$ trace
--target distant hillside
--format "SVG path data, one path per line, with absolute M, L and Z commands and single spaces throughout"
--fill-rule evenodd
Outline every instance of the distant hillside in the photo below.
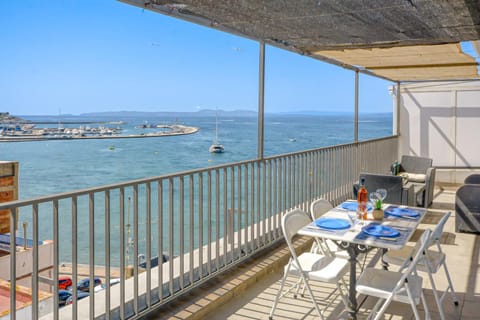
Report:
M 21 123 L 28 122 L 28 121 L 19 117 L 10 115 L 10 113 L 8 112 L 0 112 L 0 122 L 3 123 Z
M 102 112 L 97 112 L 80 114 L 80 116 L 85 117 L 89 117 L 96 118 L 101 117 L 103 118 L 108 117 L 123 118 L 136 117 L 134 118 L 143 117 L 164 117 L 187 116 L 193 117 L 198 116 L 202 117 L 206 116 L 211 117 L 218 113 L 218 115 L 239 116 L 255 116 L 258 114 L 254 111 L 242 110 L 227 111 L 221 110 L 213 110 L 206 109 L 193 112 L 175 112 L 171 111 L 165 112 L 156 112 L 134 111 L 124 111 Z
M 257 111 L 243 110 L 237 110 L 227 111 L 220 109 L 204 109 L 192 112 L 164 111 L 157 112 L 139 111 L 111 111 L 84 113 L 77 115 L 68 114 L 54 115 L 45 115 L 41 116 L 35 115 L 20 115 L 17 117 L 24 117 L 31 119 L 51 117 L 55 117 L 63 121 L 80 118 L 110 121 L 116 119 L 143 118 L 147 119 L 152 118 L 171 118 L 194 117 L 215 117 L 216 114 L 221 117 L 257 117 Z M 304 110 L 297 110 L 299 111 L 281 112 L 265 112 L 266 116 L 284 115 L 289 116 L 349 116 L 353 115 L 353 110 L 350 112 L 326 111 Z M 371 116 L 375 115 L 379 116 L 392 114 L 392 112 L 384 112 L 380 113 L 376 112 L 360 112 L 360 116 Z M 11 118 L 17 118 L 12 116 L 8 112 L 0 113 L 0 122 L 2 115 L 7 115 Z
M 326 116 L 335 115 L 333 116 L 342 115 L 349 115 L 353 114 L 353 110 L 351 111 L 325 111 L 305 110 L 297 110 L 299 111 L 281 112 L 276 114 L 287 115 L 303 115 L 322 116 Z M 370 114 L 383 115 L 392 114 L 392 112 L 362 112 L 360 109 L 359 113 L 362 114 Z

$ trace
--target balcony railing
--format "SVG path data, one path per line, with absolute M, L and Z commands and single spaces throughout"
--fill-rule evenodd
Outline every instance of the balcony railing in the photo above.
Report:
M 352 184 L 357 180 L 360 171 L 384 172 L 397 157 L 397 136 L 360 142 L 201 169 L 43 197 L 0 204 L 0 209 L 8 209 L 11 213 L 11 228 L 10 243 L 16 243 L 17 224 L 21 221 L 27 221 L 33 241 L 25 251 L 31 254 L 30 265 L 24 266 L 21 276 L 17 263 L 18 246 L 10 246 L 9 280 L 12 288 L 21 285 L 31 288 L 31 318 L 94 318 L 102 315 L 106 318 L 138 318 L 170 301 L 273 244 L 281 239 L 280 219 L 283 213 L 296 206 L 306 210 L 314 199 L 322 197 L 336 203 L 352 197 Z M 59 310 L 57 280 L 60 273 L 60 265 L 65 261 L 71 264 L 71 276 L 74 284 L 80 280 L 81 270 L 86 269 L 90 280 L 89 291 L 94 292 L 94 277 L 99 276 L 98 269 L 104 270 L 104 283 L 109 284 L 115 273 L 121 279 L 119 284 L 91 295 L 86 299 L 77 301 L 77 292 L 73 289 L 73 305 Z M 40 255 L 41 239 L 53 239 L 53 261 L 49 261 L 50 268 L 45 267 L 44 254 Z M 16 319 L 17 294 L 10 290 L 10 318 Z M 42 299 L 44 291 L 53 293 L 49 308 L 45 308 Z M 145 258 L 141 267 L 138 262 L 139 257 Z

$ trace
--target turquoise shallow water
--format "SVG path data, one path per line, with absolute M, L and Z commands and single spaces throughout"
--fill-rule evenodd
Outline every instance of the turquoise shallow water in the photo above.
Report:
M 209 154 L 208 149 L 214 138 L 215 119 L 211 117 L 184 117 L 180 116 L 169 119 L 159 118 L 148 118 L 149 123 L 172 123 L 176 120 L 185 125 L 199 127 L 199 132 L 191 135 L 153 138 L 123 139 L 72 140 L 29 142 L 0 143 L 0 160 L 14 160 L 20 163 L 20 198 L 24 199 L 148 177 L 255 158 L 257 154 L 257 117 L 219 117 L 219 140 L 225 147 L 225 154 Z M 310 116 L 288 115 L 265 115 L 265 155 L 268 156 L 350 142 L 353 140 L 353 115 Z M 365 116 L 361 118 L 359 135 L 361 140 L 390 135 L 392 130 L 392 119 L 391 114 Z M 60 204 L 60 243 L 61 261 L 71 261 L 71 203 Z M 78 232 L 79 244 L 79 261 L 88 262 L 88 227 L 84 227 L 88 222 L 88 199 L 83 199 L 79 204 Z M 40 239 L 52 239 L 51 208 L 41 208 L 40 231 Z M 103 242 L 103 216 L 95 216 L 96 252 L 100 258 L 97 264 L 102 264 Z M 125 134 L 145 132 L 152 129 L 136 129 L 135 126 L 145 122 L 145 118 L 107 119 L 128 121 L 123 127 Z M 112 233 L 118 234 L 116 239 L 112 234 L 112 252 L 118 252 L 119 214 L 112 217 Z M 29 222 L 29 234 L 31 234 L 31 214 L 21 214 L 20 220 Z M 144 252 L 145 240 L 142 235 L 139 239 L 140 252 Z M 145 235 L 145 223 L 140 218 L 140 233 Z M 118 264 L 118 256 L 113 258 L 112 264 Z M 46 120 L 56 121 L 55 116 Z M 153 242 L 153 252 L 157 251 Z M 154 220 L 153 230 L 157 225 Z

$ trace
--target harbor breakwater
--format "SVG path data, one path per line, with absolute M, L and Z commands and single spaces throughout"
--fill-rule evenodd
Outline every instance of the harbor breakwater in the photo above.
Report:
M 136 138 L 142 138 L 157 137 L 170 136 L 194 134 L 194 133 L 198 132 L 199 128 L 175 124 L 176 125 L 162 125 L 156 127 L 162 129 L 162 131 L 158 131 L 135 134 L 119 134 L 110 132 L 106 134 L 98 133 L 88 135 L 82 134 L 69 134 L 63 133 L 50 135 L 22 133 L 20 134 L 4 135 L 0 135 L 0 142 L 21 142 L 34 141 L 57 140 L 86 139 L 113 139 Z

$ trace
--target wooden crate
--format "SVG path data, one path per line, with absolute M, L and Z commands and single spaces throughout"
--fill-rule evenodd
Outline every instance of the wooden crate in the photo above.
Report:
M 4 161 L 0 161 L 0 203 L 5 202 L 13 201 L 18 199 L 18 162 Z M 0 233 L 10 233 L 10 210 L 6 209 L 0 211 Z

